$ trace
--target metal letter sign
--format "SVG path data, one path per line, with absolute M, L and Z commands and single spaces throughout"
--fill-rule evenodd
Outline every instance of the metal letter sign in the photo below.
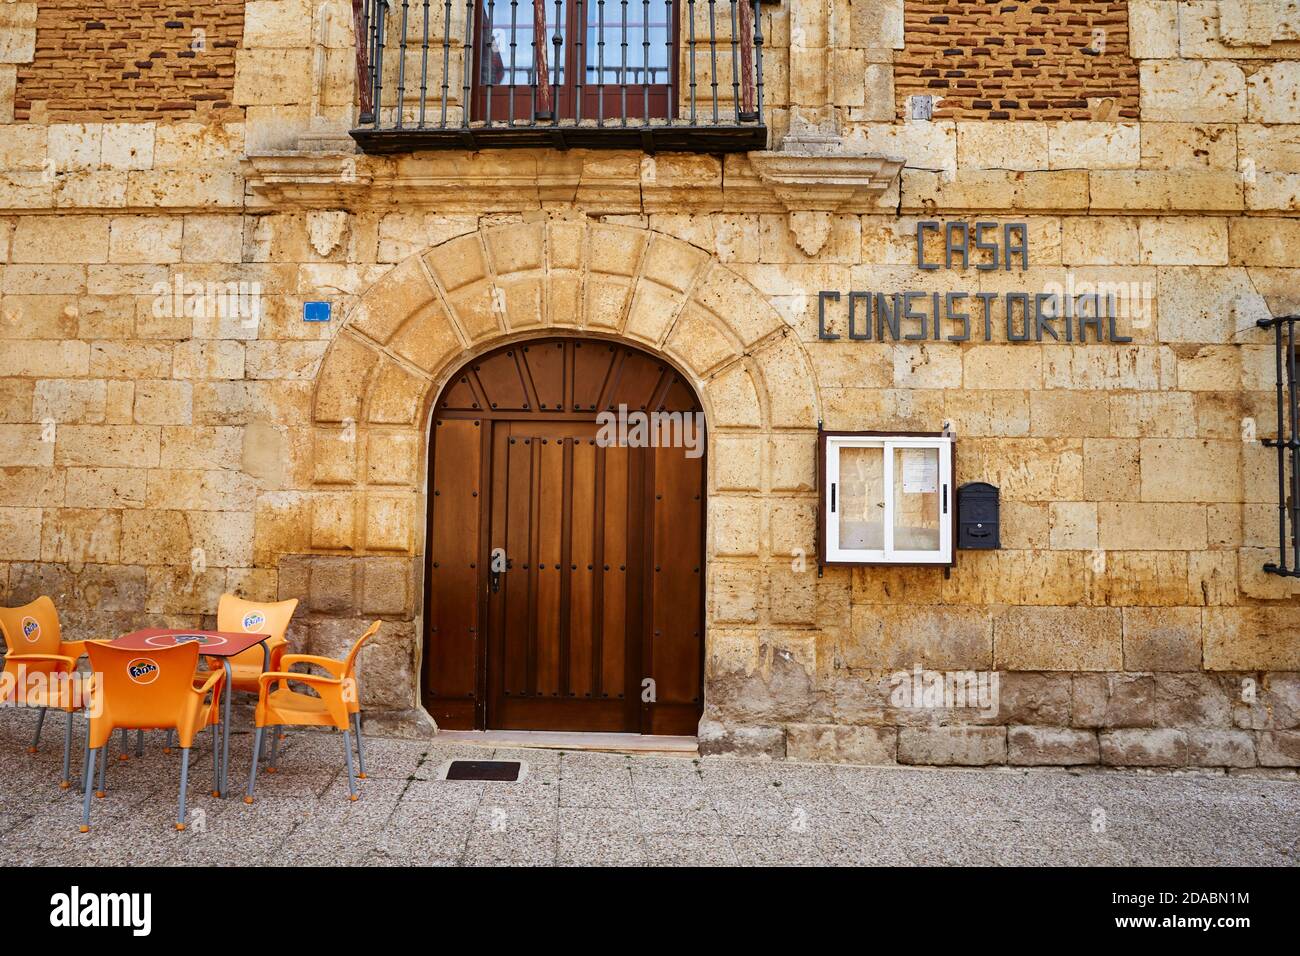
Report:
M 1071 281 L 1067 288 L 1050 282 L 1040 291 L 986 292 L 864 291 L 820 291 L 817 305 L 818 333 L 821 340 L 940 342 L 966 342 L 982 332 L 982 341 L 1089 343 L 1131 343 L 1133 338 L 1119 333 L 1117 319 L 1131 314 L 1133 290 L 1118 282 L 1107 285 Z M 1028 271 L 1030 264 L 1028 223 L 919 221 L 916 230 L 916 260 L 918 270 Z

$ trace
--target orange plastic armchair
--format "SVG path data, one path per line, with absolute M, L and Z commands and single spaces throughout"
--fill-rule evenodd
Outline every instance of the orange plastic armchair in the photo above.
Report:
M 364 644 L 378 632 L 382 623 L 376 620 L 356 642 L 344 660 L 308 655 L 285 655 L 282 660 L 283 670 L 261 674 L 261 691 L 256 712 L 254 750 L 246 803 L 252 804 L 264 728 L 290 725 L 333 727 L 342 732 L 349 780 L 349 798 L 354 801 L 358 799 L 352 756 L 351 727 L 355 724 L 361 773 L 364 779 L 364 747 L 361 735 L 359 696 L 355 673 L 357 657 Z M 313 665 L 326 671 L 329 676 L 289 671 L 297 664 Z M 310 695 L 291 689 L 291 682 L 304 685 L 315 693 Z
M 281 670 L 281 659 L 287 646 L 286 632 L 298 604 L 296 599 L 279 602 L 253 602 L 241 599 L 231 594 L 225 594 L 220 599 L 217 617 L 217 630 L 225 632 L 271 634 L 265 646 L 270 650 L 270 671 Z M 255 646 L 230 659 L 231 671 L 231 690 L 260 694 L 260 679 L 266 660 L 262 646 Z M 220 664 L 210 665 L 211 670 L 219 668 Z
M 61 787 L 66 790 L 71 786 L 70 775 L 73 717 L 75 711 L 83 709 L 88 700 L 92 682 L 90 676 L 76 673 L 77 662 L 85 653 L 85 642 L 62 641 L 57 609 L 49 597 L 41 596 L 30 604 L 16 608 L 0 608 L 0 627 L 6 646 L 4 674 L 0 681 L 0 704 L 14 703 L 19 706 L 39 708 L 36 731 L 29 753 L 37 753 L 47 710 L 52 708 L 64 711 L 66 716 Z
M 104 768 L 107 744 L 115 729 L 175 730 L 182 750 L 180 791 L 176 830 L 184 830 L 190 751 L 197 733 L 210 725 L 212 729 L 214 780 L 219 780 L 219 748 L 212 708 L 204 703 L 210 691 L 214 698 L 221 693 L 225 670 L 214 671 L 200 688 L 193 685 L 200 645 L 193 642 L 146 652 L 117 648 L 105 643 L 89 642 L 87 648 L 91 664 L 97 676 L 88 741 L 88 750 L 81 833 L 89 832 L 91 796 L 97 754 L 101 756 L 99 797 L 104 796 Z

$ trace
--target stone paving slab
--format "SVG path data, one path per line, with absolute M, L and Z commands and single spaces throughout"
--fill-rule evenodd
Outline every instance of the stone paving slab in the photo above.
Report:
M 193 749 L 187 831 L 173 829 L 180 754 L 164 754 L 162 735 L 148 734 L 144 755 L 120 762 L 113 742 L 106 798 L 92 800 L 92 833 L 79 834 L 80 791 L 58 789 L 61 736 L 48 733 L 38 754 L 25 753 L 33 727 L 28 714 L 4 710 L 0 715 L 0 865 L 236 865 L 243 864 L 432 866 L 1001 865 L 1213 865 L 1292 866 L 1300 864 L 1300 780 L 1295 777 L 1139 771 L 876 768 L 726 759 L 479 748 L 472 745 L 374 738 L 368 741 L 368 779 L 359 782 L 361 800 L 349 802 L 340 736 L 294 730 L 281 745 L 276 774 L 259 773 L 255 804 L 242 802 L 251 760 L 251 734 L 234 735 L 229 798 L 211 796 L 211 749 L 206 737 Z M 444 781 L 441 771 L 451 759 L 523 760 L 529 767 L 523 780 L 512 783 Z M 72 762 L 79 787 L 83 753 Z M 84 725 L 78 724 L 76 746 L 84 746 Z

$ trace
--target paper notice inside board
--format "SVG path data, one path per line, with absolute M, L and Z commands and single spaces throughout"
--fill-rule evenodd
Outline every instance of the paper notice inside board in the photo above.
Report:
M 934 449 L 902 449 L 902 489 L 905 494 L 916 494 L 935 493 L 938 489 L 938 455 Z

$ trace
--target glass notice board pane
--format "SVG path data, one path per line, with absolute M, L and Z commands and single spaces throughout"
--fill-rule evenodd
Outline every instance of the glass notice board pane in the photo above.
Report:
M 838 485 L 841 498 L 838 548 L 845 550 L 882 550 L 884 546 L 885 498 L 884 473 L 884 449 L 880 447 L 845 447 L 840 450 Z
M 940 450 L 935 447 L 904 447 L 893 449 L 893 550 L 898 551 L 939 551 L 941 544 L 940 521 Z

